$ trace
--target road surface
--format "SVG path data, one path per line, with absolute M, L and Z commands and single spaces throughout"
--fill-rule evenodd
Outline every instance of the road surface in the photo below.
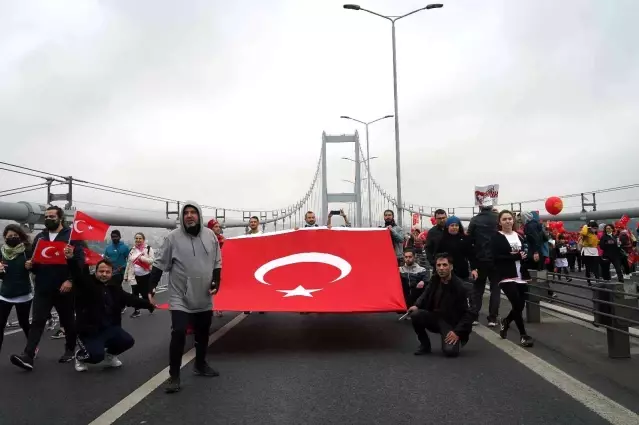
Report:
M 217 379 L 191 376 L 192 361 L 183 368 L 183 391 L 167 396 L 157 386 L 166 376 L 170 322 L 167 311 L 157 311 L 152 316 L 145 311 L 140 319 L 130 319 L 125 315 L 124 325 L 138 340 L 132 350 L 121 357 L 125 365 L 119 370 L 103 370 L 96 366 L 86 373 L 75 373 L 72 364 L 56 363 L 63 347 L 63 340 L 50 340 L 45 333 L 34 372 L 23 372 L 8 362 L 9 354 L 21 351 L 25 339 L 19 332 L 5 337 L 0 366 L 1 424 L 39 425 L 134 424 L 307 424 L 311 425 L 354 424 L 606 424 L 601 414 L 615 424 L 638 424 L 639 416 L 616 403 L 636 410 L 639 383 L 635 359 L 615 364 L 597 354 L 581 361 L 603 362 L 596 367 L 628 368 L 624 375 L 630 383 L 605 386 L 616 377 L 597 379 L 580 374 L 584 368 L 572 365 L 542 343 L 541 326 L 548 332 L 563 332 L 549 322 L 531 330 L 539 344 L 527 351 L 499 338 L 491 329 L 480 326 L 458 359 L 446 359 L 438 353 L 439 341 L 433 338 L 433 355 L 413 356 L 416 342 L 409 322 L 399 322 L 396 314 L 345 315 L 321 314 L 227 314 L 222 318 L 215 318 L 211 331 L 215 340 L 209 348 L 209 360 L 222 374 Z M 567 369 L 578 381 L 562 373 L 557 367 Z M 579 338 L 606 338 L 589 330 L 592 335 Z M 548 340 L 561 339 L 560 335 L 548 335 Z M 188 357 L 192 344 L 190 340 L 186 349 Z

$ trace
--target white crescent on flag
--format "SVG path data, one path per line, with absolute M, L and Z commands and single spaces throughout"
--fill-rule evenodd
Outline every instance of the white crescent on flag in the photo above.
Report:
M 340 276 L 329 283 L 333 283 L 346 277 L 352 271 L 352 266 L 347 261 L 340 257 L 331 254 L 314 252 L 309 252 L 305 253 L 299 253 L 275 259 L 259 267 L 254 274 L 255 279 L 266 285 L 271 285 L 264 280 L 265 275 L 270 271 L 283 266 L 301 263 L 321 263 L 333 266 L 340 270 Z
M 48 250 L 53 248 L 55 247 L 49 246 L 42 249 L 41 253 L 44 258 L 53 258 L 49 256 L 48 257 L 47 252 Z
M 76 220 L 78 221 L 74 221 L 73 226 L 73 230 L 77 233 L 82 233 L 85 232 L 78 229 L 78 225 L 80 222 L 84 222 L 84 220 Z

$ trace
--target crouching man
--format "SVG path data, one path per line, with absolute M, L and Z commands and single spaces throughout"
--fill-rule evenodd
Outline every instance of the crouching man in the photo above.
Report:
M 470 300 L 469 293 L 462 280 L 452 273 L 453 269 L 452 258 L 446 253 L 437 254 L 435 263 L 436 271 L 424 292 L 408 310 L 411 315 L 411 322 L 420 344 L 419 348 L 414 354 L 419 355 L 431 353 L 431 344 L 426 331 L 440 334 L 443 354 L 449 357 L 457 357 L 461 347 L 467 343 L 472 329 L 472 323 L 477 319 L 478 315 Z
M 73 247 L 68 247 L 64 250 L 75 286 L 76 296 L 75 300 L 76 322 L 79 349 L 75 354 L 75 370 L 79 372 L 87 371 L 89 364 L 96 364 L 104 362 L 106 367 L 119 367 L 123 364 L 116 356 L 130 349 L 135 342 L 132 336 L 121 328 L 121 312 L 125 306 L 133 307 L 137 309 L 147 309 L 152 312 L 155 308 L 149 301 L 137 298 L 123 290 L 118 281 L 113 279 L 113 264 L 107 259 L 102 259 L 96 265 L 95 275 L 90 275 L 87 268 L 81 268 L 76 261 L 71 261 L 73 257 Z

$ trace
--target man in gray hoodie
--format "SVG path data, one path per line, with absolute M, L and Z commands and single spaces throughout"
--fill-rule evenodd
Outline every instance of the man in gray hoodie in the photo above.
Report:
M 180 227 L 170 232 L 162 245 L 161 254 L 154 262 L 151 279 L 151 287 L 155 288 L 163 273 L 168 273 L 169 309 L 171 313 L 172 325 L 170 348 L 170 363 L 169 372 L 170 376 L 165 385 L 165 392 L 174 393 L 180 390 L 180 368 L 185 344 L 187 324 L 192 323 L 194 331 L 196 355 L 194 367 L 194 375 L 212 377 L 220 375 L 206 363 L 206 358 L 212 314 L 212 296 L 219 289 L 221 270 L 221 255 L 219 243 L 215 234 L 203 224 L 201 207 L 196 203 L 188 200 L 180 211 Z

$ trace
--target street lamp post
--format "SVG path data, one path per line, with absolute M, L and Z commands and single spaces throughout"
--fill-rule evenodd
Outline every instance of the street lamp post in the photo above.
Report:
M 392 115 L 388 115 L 369 122 L 360 121 L 360 120 L 352 118 L 348 116 L 342 116 L 339 118 L 345 119 L 352 120 L 360 123 L 365 125 L 366 131 L 366 141 L 367 157 L 366 164 L 369 178 L 367 183 L 368 189 L 368 207 L 369 223 L 369 227 L 372 227 L 372 217 L 371 194 L 371 184 L 370 157 L 369 136 L 369 132 L 368 128 L 370 124 L 374 123 L 381 120 L 394 117 Z
M 397 217 L 399 226 L 403 225 L 402 215 L 403 203 L 401 193 L 401 177 L 399 137 L 398 97 L 397 84 L 396 49 L 395 22 L 398 20 L 424 10 L 434 9 L 443 7 L 443 4 L 431 4 L 403 15 L 394 17 L 382 15 L 372 11 L 362 8 L 358 5 L 352 4 L 344 4 L 344 9 L 359 11 L 359 10 L 367 12 L 390 21 L 392 25 L 392 43 L 393 65 L 394 104 L 395 130 L 396 165 L 397 193 L 397 206 L 398 212 Z

